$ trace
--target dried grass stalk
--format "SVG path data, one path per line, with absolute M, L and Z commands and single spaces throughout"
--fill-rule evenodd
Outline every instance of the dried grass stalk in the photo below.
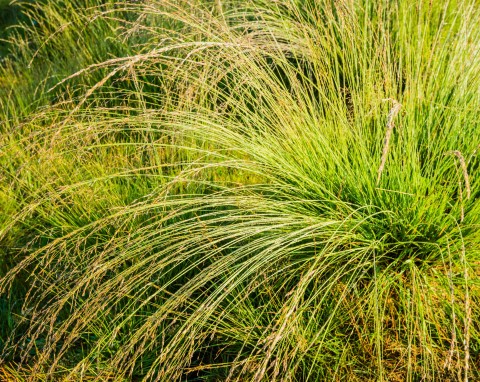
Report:
M 393 121 L 399 112 L 402 106 L 399 102 L 393 99 L 387 99 L 383 101 L 392 101 L 393 105 L 390 111 L 388 116 L 386 129 L 386 133 L 382 152 L 381 163 L 378 170 L 377 185 L 379 184 L 381 177 L 382 173 L 384 169 L 388 153 L 389 146 L 391 137 L 393 130 L 394 125 Z
M 461 167 L 464 179 L 466 191 L 467 191 L 467 200 L 470 199 L 471 195 L 471 190 L 470 186 L 469 177 L 466 164 L 464 157 L 460 151 L 456 150 L 451 150 L 453 151 L 449 151 L 444 155 L 454 155 L 459 159 L 460 167 Z

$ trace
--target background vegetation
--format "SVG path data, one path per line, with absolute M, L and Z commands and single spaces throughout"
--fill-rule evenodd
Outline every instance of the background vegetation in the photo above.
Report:
M 55 2 L 0 3 L 3 28 L 12 23 L 18 26 L 1 31 L 7 40 L 0 50 L 0 322 L 0 379 L 16 381 L 174 381 L 442 381 L 479 379 L 480 184 L 478 177 L 480 86 L 480 8 L 477 1 L 369 0 L 331 2 L 326 0 L 153 0 L 133 1 L 68 0 Z

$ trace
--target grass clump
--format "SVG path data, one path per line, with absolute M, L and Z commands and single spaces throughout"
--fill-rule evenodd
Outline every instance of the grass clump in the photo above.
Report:
M 480 9 L 477 2 L 390 1 L 386 2 L 272 1 L 255 0 L 235 2 L 149 0 L 114 4 L 97 17 L 107 21 L 120 8 L 128 53 L 90 63 L 65 77 L 55 89 L 64 101 L 28 115 L 15 136 L 2 135 L 2 195 L 8 207 L 1 220 L 0 239 L 5 242 L 12 260 L 0 283 L 3 293 L 14 293 L 21 280 L 29 284 L 19 297 L 23 302 L 3 347 L 3 374 L 33 380 L 203 380 L 207 381 L 442 380 L 474 380 L 479 377 L 479 216 L 478 149 L 479 71 L 478 53 Z M 74 92 L 62 91 L 71 82 Z

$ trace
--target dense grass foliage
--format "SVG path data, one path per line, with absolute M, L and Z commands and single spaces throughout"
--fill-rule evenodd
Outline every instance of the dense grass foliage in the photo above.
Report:
M 184 381 L 463 381 L 480 379 L 480 233 L 479 127 L 480 93 L 480 5 L 476 1 L 368 0 L 331 2 L 326 0 L 214 0 L 72 1 L 23 5 L 34 25 L 13 36 L 12 54 L 0 70 L 1 117 L 0 134 L 0 209 L 1 313 L 7 323 L 1 330 L 0 376 L 7 380 Z

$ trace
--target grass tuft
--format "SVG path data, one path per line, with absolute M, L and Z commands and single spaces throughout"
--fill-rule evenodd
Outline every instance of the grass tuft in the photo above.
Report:
M 358 381 L 477 380 L 480 366 L 479 217 L 478 143 L 480 10 L 476 1 L 266 1 L 154 0 L 117 2 L 89 0 L 84 7 L 73 1 L 25 5 L 29 18 L 39 22 L 12 39 L 20 43 L 0 72 L 0 93 L 5 106 L 0 127 L 0 203 L 1 313 L 9 322 L 1 332 L 0 376 L 14 380 L 171 381 Z M 1 85 L 7 76 L 30 66 L 30 70 Z

